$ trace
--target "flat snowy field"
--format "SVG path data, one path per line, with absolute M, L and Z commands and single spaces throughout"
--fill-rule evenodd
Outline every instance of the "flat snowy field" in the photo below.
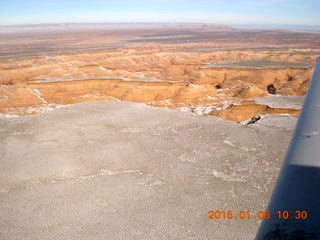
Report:
M 0 121 L 0 239 L 10 240 L 61 239 L 149 239 L 224 239 L 253 239 L 260 223 L 255 212 L 265 209 L 289 143 L 297 118 L 290 116 L 266 117 L 254 124 L 247 126 L 212 117 L 195 115 L 191 113 L 174 110 L 150 108 L 142 104 L 123 102 L 96 102 L 72 105 L 37 115 L 8 118 L 2 114 Z M 208 220 L 210 210 L 232 210 L 235 216 L 242 210 L 252 210 L 252 219 L 226 219 Z

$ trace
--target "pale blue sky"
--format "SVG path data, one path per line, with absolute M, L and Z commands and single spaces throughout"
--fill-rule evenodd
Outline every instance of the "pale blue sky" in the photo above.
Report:
M 314 25 L 320 25 L 320 0 L 210 0 L 103 0 L 0 0 L 0 25 L 23 24 L 58 23 L 75 23 L 79 22 L 83 23 L 100 22 L 202 22 L 222 24 L 291 24 Z

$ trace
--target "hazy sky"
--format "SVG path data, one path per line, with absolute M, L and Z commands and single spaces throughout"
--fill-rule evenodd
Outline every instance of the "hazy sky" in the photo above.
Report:
M 203 22 L 223 24 L 289 24 L 320 25 L 320 0 L 0 0 L 0 25 L 15 24 L 61 23 L 78 22 Z

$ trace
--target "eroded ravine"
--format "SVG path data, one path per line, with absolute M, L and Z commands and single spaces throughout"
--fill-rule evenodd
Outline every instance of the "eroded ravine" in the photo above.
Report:
M 145 103 L 151 106 L 160 107 L 176 108 L 218 116 L 237 122 L 249 119 L 257 115 L 270 114 L 298 114 L 297 109 L 275 108 L 254 104 L 248 104 L 245 100 L 263 97 L 269 94 L 290 95 L 305 95 L 308 85 L 316 55 L 294 52 L 290 49 L 273 51 L 267 50 L 252 51 L 236 50 L 231 51 L 222 50 L 211 52 L 172 50 L 163 51 L 163 49 L 152 48 L 145 50 L 128 49 L 105 52 L 57 55 L 49 57 L 39 57 L 0 62 L 0 112 L 8 114 L 30 114 L 40 112 L 44 109 L 66 104 L 90 101 L 129 101 Z

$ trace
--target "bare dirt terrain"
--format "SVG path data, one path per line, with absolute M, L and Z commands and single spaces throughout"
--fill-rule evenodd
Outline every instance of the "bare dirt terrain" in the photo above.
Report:
M 102 24 L 63 25 L 0 27 L 0 169 L 0 239 L 212 239 L 253 239 L 259 226 L 258 211 L 265 210 L 303 102 L 314 66 L 315 60 L 320 54 L 320 31 L 257 30 L 234 29 L 228 26 L 155 24 L 144 25 Z M 242 210 L 252 210 L 252 219 L 230 219 L 208 220 L 210 209 L 217 210 L 232 210 L 236 215 Z
M 67 106 L 46 113 L 28 116 L 8 118 L 4 116 L 0 119 L 0 169 L 0 238 L 8 240 L 13 239 L 186 239 L 253 239 L 258 227 L 257 211 L 265 209 L 283 157 L 297 118 L 288 116 L 277 116 L 267 117 L 253 125 L 245 126 L 213 117 L 195 115 L 191 113 L 167 109 L 157 109 L 136 103 L 114 102 L 104 103 L 84 103 Z M 230 219 L 208 220 L 210 209 L 224 210 L 233 210 L 235 214 L 242 210 L 252 210 L 252 219 Z

